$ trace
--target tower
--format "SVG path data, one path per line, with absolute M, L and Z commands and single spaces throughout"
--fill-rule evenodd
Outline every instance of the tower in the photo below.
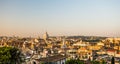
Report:
M 62 48 L 65 49 L 67 47 L 65 43 L 66 41 L 64 36 L 62 44 Z
M 50 37 L 49 36 L 47 32 L 43 35 L 43 39 L 46 40 Z
M 66 43 L 65 37 L 63 37 L 62 46 L 61 47 L 63 51 L 65 56 L 66 56 L 66 49 L 67 47 L 65 41 Z

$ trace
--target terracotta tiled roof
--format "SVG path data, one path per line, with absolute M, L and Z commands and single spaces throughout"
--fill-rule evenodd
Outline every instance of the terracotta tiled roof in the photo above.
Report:
M 108 50 L 106 51 L 108 52 L 115 52 L 117 50 L 110 49 Z

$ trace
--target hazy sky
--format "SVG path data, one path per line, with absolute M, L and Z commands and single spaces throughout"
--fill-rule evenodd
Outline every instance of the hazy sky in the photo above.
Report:
M 21 36 L 36 36 L 34 37 L 40 36 L 42 37 L 46 30 L 50 35 L 54 36 L 54 35 L 58 36 L 63 35 L 76 35 L 101 36 L 109 36 L 120 37 L 120 0 L 0 0 L 0 36 L 10 36 L 14 35 Z

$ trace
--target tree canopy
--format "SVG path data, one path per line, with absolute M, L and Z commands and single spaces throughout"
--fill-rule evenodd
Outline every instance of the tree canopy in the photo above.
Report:
M 12 47 L 0 47 L 0 64 L 22 64 L 20 63 L 24 60 L 21 58 L 25 57 L 23 55 L 18 48 Z
M 78 59 L 77 60 L 73 59 L 69 59 L 71 60 L 67 60 L 65 64 L 84 64 L 84 62 Z
M 105 64 L 107 63 L 103 60 L 100 61 L 102 62 L 98 61 L 84 61 L 77 59 L 78 60 L 74 59 L 69 59 L 71 60 L 67 60 L 65 64 Z
M 114 57 L 112 57 L 111 62 L 111 64 L 115 64 L 115 61 Z

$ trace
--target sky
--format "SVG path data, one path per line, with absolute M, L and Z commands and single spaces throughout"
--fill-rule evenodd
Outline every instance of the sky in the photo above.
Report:
M 68 36 L 75 35 L 94 36 L 105 36 L 116 37 L 120 37 L 120 4 L 120 0 L 0 0 L 0 36 L 14 36 L 12 35 L 21 36 L 32 36 L 36 37 L 38 36 L 42 37 L 43 34 L 47 31 L 49 35 L 54 36 Z

